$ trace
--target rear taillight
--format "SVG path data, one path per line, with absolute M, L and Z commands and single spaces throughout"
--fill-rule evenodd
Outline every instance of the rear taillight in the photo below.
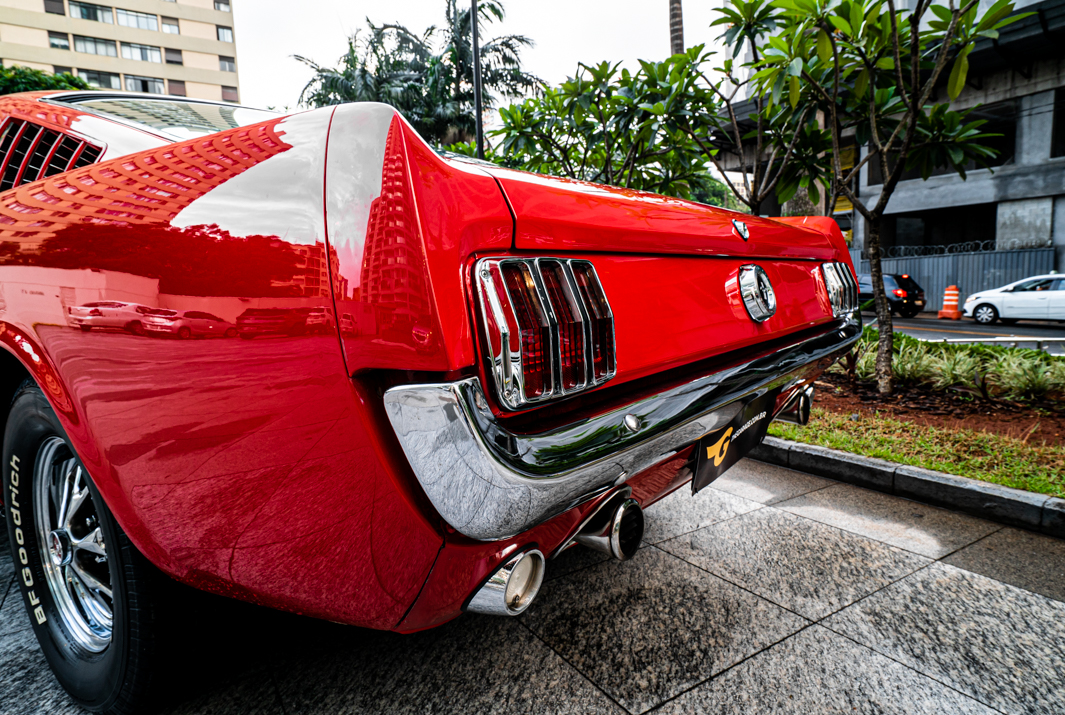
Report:
M 858 286 L 849 266 L 844 263 L 824 263 L 821 267 L 830 303 L 835 317 L 851 313 L 858 308 Z
M 907 297 L 907 293 L 905 290 L 901 289 L 895 289 L 893 292 L 895 296 L 901 298 L 905 298 Z
M 588 309 L 591 326 L 591 348 L 594 379 L 598 381 L 606 379 L 613 374 L 615 362 L 614 349 L 614 327 L 612 314 L 592 264 L 585 262 L 573 262 L 573 272 L 580 295 Z
M 484 326 L 489 365 L 500 403 L 508 409 L 519 409 L 530 404 L 571 394 L 605 382 L 616 372 L 612 313 L 593 266 L 589 262 L 550 258 L 532 259 L 494 258 L 480 260 L 476 267 L 476 284 Z

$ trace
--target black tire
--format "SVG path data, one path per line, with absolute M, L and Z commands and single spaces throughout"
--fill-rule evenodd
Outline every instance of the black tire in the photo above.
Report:
M 920 309 L 915 307 L 900 309 L 899 313 L 902 318 L 907 319 L 913 319 L 920 313 Z
M 192 333 L 191 329 L 187 326 L 183 326 L 179 328 L 177 333 L 178 337 L 182 339 L 189 339 L 192 337 Z
M 143 325 L 140 321 L 132 321 L 125 326 L 125 330 L 134 335 L 142 336 L 146 335 L 146 331 Z
M 44 655 L 59 682 L 80 705 L 94 712 L 124 715 L 144 708 L 151 688 L 156 656 L 156 606 L 160 575 L 135 548 L 114 519 L 73 449 L 53 410 L 38 387 L 28 381 L 21 386 L 12 402 L 3 442 L 4 494 L 7 507 L 6 523 L 20 589 L 11 593 L 23 602 Z M 68 554 L 86 571 L 90 569 L 101 579 L 107 578 L 113 594 L 109 600 L 97 589 L 94 603 L 111 602 L 111 628 L 106 638 L 99 637 L 102 631 L 90 631 L 88 636 L 100 639 L 86 648 L 84 624 L 101 628 L 102 620 L 85 617 L 88 598 L 78 596 L 62 579 L 73 573 L 52 554 Z M 79 504 L 66 520 L 60 519 L 49 503 L 49 484 L 74 483 L 72 503 Z M 98 528 L 101 539 L 94 542 L 106 552 L 102 562 L 85 551 L 76 551 L 72 542 L 55 535 L 61 532 L 85 545 Z M 58 525 L 46 538 L 53 548 L 46 548 L 37 524 L 40 517 Z M 74 605 L 74 617 L 59 609 Z
M 999 317 L 998 311 L 993 305 L 987 304 L 980 304 L 973 309 L 973 318 L 976 323 L 984 325 L 992 325 L 998 321 Z
M 238 333 L 237 329 L 233 328 L 230 328 L 225 331 L 224 336 L 227 338 L 232 338 L 237 337 Z
M 90 332 L 92 329 L 92 325 L 82 324 L 79 327 L 82 332 Z

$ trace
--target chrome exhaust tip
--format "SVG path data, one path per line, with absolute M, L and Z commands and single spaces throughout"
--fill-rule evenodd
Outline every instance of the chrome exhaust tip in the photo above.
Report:
M 644 517 L 639 503 L 634 499 L 626 498 L 614 509 L 603 509 L 574 537 L 574 541 L 585 546 L 608 554 L 621 561 L 627 560 L 633 557 L 639 548 L 644 532 Z
M 775 420 L 803 426 L 808 424 L 811 410 L 814 390 L 813 385 L 809 385 L 804 388 L 800 389 L 784 408 L 776 415 Z
M 471 612 L 492 615 L 515 616 L 526 610 L 536 597 L 541 587 L 545 570 L 545 558 L 539 550 L 532 549 L 515 555 L 498 568 L 471 598 L 465 610 Z

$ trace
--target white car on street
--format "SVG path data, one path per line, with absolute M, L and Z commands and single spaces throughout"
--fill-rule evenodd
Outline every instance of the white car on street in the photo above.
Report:
M 1019 320 L 1050 320 L 1065 321 L 1065 275 L 1052 274 L 1027 278 L 995 289 L 974 293 L 965 299 L 963 316 L 973 318 L 977 323 L 989 325 L 999 321 L 1009 325 Z

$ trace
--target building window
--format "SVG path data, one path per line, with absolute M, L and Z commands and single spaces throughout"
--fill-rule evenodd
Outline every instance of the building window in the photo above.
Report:
M 162 56 L 159 48 L 135 43 L 122 43 L 122 57 L 130 60 L 162 63 Z
M 78 76 L 91 86 L 100 89 L 112 89 L 119 90 L 122 88 L 120 78 L 118 74 L 93 70 L 79 69 Z
M 217 39 L 222 42 L 233 43 L 233 32 L 231 27 L 221 26 L 217 26 Z
M 112 8 L 83 2 L 76 0 L 70 0 L 69 4 L 70 10 L 70 16 L 79 19 L 83 19 L 100 22 L 108 24 L 113 24 Z
M 44 0 L 45 12 L 54 14 L 65 15 L 66 13 L 63 0 Z
M 159 94 L 165 94 L 164 83 L 162 79 L 129 75 L 125 75 L 125 87 L 126 91 Z
M 221 71 L 230 72 L 236 72 L 235 58 L 231 57 L 221 56 L 219 58 Z
M 1051 157 L 1060 157 L 1065 156 L 1065 90 L 1057 89 L 1054 93 L 1053 120 L 1052 127 Z
M 73 70 L 71 67 L 61 66 L 53 66 L 54 74 L 73 74 Z
M 116 45 L 115 41 L 81 36 L 74 35 L 74 46 L 76 51 L 82 53 L 114 57 L 118 56 Z
M 184 81 L 174 80 L 168 80 L 169 95 L 185 97 L 186 95 L 186 87 Z
M 176 18 L 166 17 L 161 17 L 162 29 L 163 32 L 169 34 L 180 34 L 179 22 Z
M 183 65 L 183 58 L 181 50 L 167 48 L 165 51 L 166 64 Z
M 227 12 L 231 12 L 231 5 L 229 0 L 215 0 L 214 3 L 215 10 L 220 11 Z
M 50 47 L 54 49 L 66 50 L 70 50 L 70 42 L 68 34 L 51 31 L 49 33 L 49 39 Z
M 236 87 L 222 86 L 222 97 L 224 101 L 235 103 L 239 101 L 238 91 Z
M 117 22 L 121 26 L 154 31 L 158 31 L 158 23 L 156 15 L 120 9 L 115 10 Z

